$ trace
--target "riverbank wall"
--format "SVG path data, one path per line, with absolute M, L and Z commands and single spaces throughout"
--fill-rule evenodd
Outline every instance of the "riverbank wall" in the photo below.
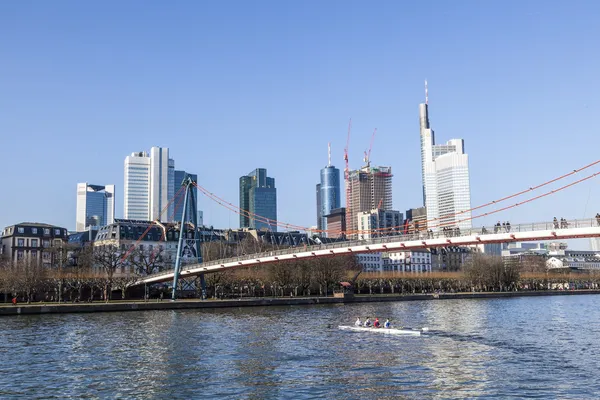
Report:
M 533 291 L 511 292 L 455 293 L 399 295 L 359 295 L 343 297 L 301 297 L 279 298 L 247 298 L 231 300 L 181 300 L 173 301 L 167 300 L 159 301 L 153 300 L 145 301 L 126 301 L 86 303 L 67 303 L 59 304 L 55 303 L 4 305 L 0 307 L 0 316 L 43 314 L 106 312 L 139 311 L 150 310 L 174 310 L 242 307 L 281 306 L 297 306 L 331 304 L 366 303 L 375 302 L 420 301 L 432 300 L 431 301 L 454 299 L 480 299 L 543 296 L 572 295 L 600 294 L 600 290 L 573 290 L 571 291 Z

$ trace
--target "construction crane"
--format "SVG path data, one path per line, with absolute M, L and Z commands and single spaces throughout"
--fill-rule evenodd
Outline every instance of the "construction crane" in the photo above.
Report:
M 350 173 L 348 153 L 352 122 L 351 118 L 350 118 L 348 126 L 347 142 L 344 151 L 344 160 L 345 162 L 344 177 L 346 189 L 346 230 L 348 229 L 351 219 L 351 204 L 352 190 L 349 178 Z M 346 237 L 346 232 L 342 232 Z
M 374 141 L 375 136 L 377 131 L 377 128 L 375 128 L 372 135 L 368 152 L 366 150 L 364 153 L 364 160 L 362 160 L 366 163 L 366 167 L 369 167 L 370 165 L 370 157 L 372 148 Z

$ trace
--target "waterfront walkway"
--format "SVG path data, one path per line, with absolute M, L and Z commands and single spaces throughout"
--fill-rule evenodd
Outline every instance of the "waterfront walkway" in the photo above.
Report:
M 105 312 L 196 309 L 271 306 L 289 306 L 352 303 L 410 301 L 457 299 L 471 299 L 504 298 L 539 296 L 600 294 L 600 290 L 585 290 L 558 290 L 536 291 L 456 293 L 398 295 L 387 294 L 381 295 L 357 295 L 349 297 L 290 297 L 246 298 L 226 300 L 215 300 L 183 299 L 175 301 L 165 300 L 159 301 L 155 299 L 147 301 L 139 300 L 84 303 L 34 303 L 30 304 L 22 303 L 15 305 L 4 303 L 0 305 L 0 316 L 42 314 Z

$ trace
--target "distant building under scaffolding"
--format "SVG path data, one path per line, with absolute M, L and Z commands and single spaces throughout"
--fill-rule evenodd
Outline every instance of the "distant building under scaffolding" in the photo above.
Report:
M 346 223 L 350 238 L 356 238 L 358 229 L 358 214 L 362 212 L 368 212 L 374 209 L 392 210 L 392 171 L 391 167 L 377 167 L 365 166 L 359 170 L 351 171 L 348 180 L 346 184 L 350 186 L 351 192 L 351 198 L 349 204 L 349 209 L 346 210 Z

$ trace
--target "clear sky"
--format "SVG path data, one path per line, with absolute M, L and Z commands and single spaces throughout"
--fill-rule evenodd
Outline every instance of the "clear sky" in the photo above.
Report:
M 599 1 L 380 1 L 303 1 L 8 1 L 0 2 L 0 227 L 24 221 L 47 222 L 74 229 L 77 182 L 117 185 L 116 217 L 123 217 L 123 165 L 126 155 L 155 146 L 169 147 L 177 168 L 198 174 L 200 185 L 237 205 L 239 177 L 260 166 L 276 179 L 279 220 L 303 226 L 316 225 L 315 185 L 321 168 L 327 164 L 327 141 L 332 143 L 333 163 L 341 169 L 349 117 L 354 121 L 349 151 L 351 168 L 358 168 L 374 127 L 378 129 L 371 156 L 372 164 L 392 166 L 394 173 L 394 208 L 401 211 L 421 205 L 421 189 L 418 106 L 424 99 L 423 80 L 428 79 L 431 123 L 438 142 L 464 137 L 470 160 L 472 201 L 473 207 L 543 182 L 599 159 L 600 135 L 596 118 L 600 113 Z M 548 220 L 553 217 L 584 218 L 600 212 L 599 177 L 552 196 L 502 214 L 474 221 L 475 226 L 507 219 L 514 223 Z M 201 196 L 199 208 L 204 211 L 205 223 L 218 227 L 238 227 L 239 217 Z

